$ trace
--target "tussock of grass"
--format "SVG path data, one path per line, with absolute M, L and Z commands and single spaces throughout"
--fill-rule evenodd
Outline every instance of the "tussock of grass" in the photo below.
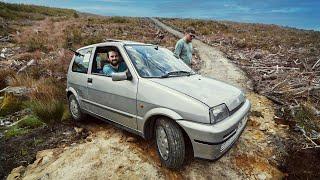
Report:
M 17 75 L 13 77 L 11 77 L 9 78 L 8 85 L 12 87 L 21 86 L 27 87 L 28 88 L 32 88 L 37 82 L 36 80 L 31 77 L 24 75 Z
M 302 105 L 301 109 L 299 109 L 296 113 L 294 117 L 295 122 L 300 126 L 304 128 L 307 132 L 310 132 L 312 130 L 320 131 L 319 119 L 317 122 L 318 117 L 315 116 L 314 113 L 310 107 L 308 103 Z
M 1 89 L 5 88 L 8 84 L 9 78 L 10 78 L 14 77 L 15 73 L 12 69 L 3 69 L 5 70 L 0 70 L 0 89 Z
M 65 42 L 64 46 L 65 48 L 69 48 L 74 47 L 73 45 L 77 44 L 81 44 L 81 43 L 84 38 L 81 33 L 81 29 L 75 28 L 66 28 L 65 33 Z
M 108 20 L 109 22 L 114 23 L 126 23 L 130 22 L 127 18 L 116 16 L 114 17 L 110 17 Z
M 9 114 L 13 113 L 20 110 L 22 107 L 22 103 L 21 99 L 10 94 L 6 94 L 2 102 L 0 109 L 0 116 L 5 116 Z
M 17 126 L 20 128 L 25 128 L 32 129 L 43 126 L 45 124 L 35 116 L 31 115 L 27 116 L 26 116 L 17 123 Z
M 32 110 L 35 115 L 43 122 L 52 127 L 53 126 L 56 124 L 61 122 L 64 112 L 64 105 L 62 101 L 56 100 L 46 101 L 48 102 L 37 100 L 33 100 L 28 103 L 29 106 Z
M 46 79 L 42 79 L 36 82 L 38 83 L 34 86 L 33 91 L 30 92 L 29 96 L 31 99 L 32 100 L 46 101 L 55 100 L 63 100 L 65 97 L 65 88 L 64 84 L 60 83 L 59 80 L 52 78 L 48 78 Z
M 12 126 L 8 127 L 8 128 L 5 132 L 5 138 L 7 139 L 9 138 L 23 135 L 27 133 L 32 129 L 34 129 L 40 127 L 44 125 L 44 123 L 40 121 L 37 117 L 30 115 L 23 117 L 17 124 L 16 124 Z
M 47 52 L 48 50 L 48 46 L 47 46 L 49 42 L 48 39 L 48 34 L 44 32 L 42 32 L 32 35 L 30 35 L 26 42 L 26 46 L 29 52 L 34 52 L 32 51 L 40 50 L 44 52 Z
M 24 128 L 21 128 L 17 126 L 11 126 L 4 134 L 6 139 L 8 139 L 14 137 L 23 135 L 29 132 L 29 130 Z
M 61 121 L 66 122 L 71 120 L 71 115 L 67 105 L 64 106 L 64 111 Z

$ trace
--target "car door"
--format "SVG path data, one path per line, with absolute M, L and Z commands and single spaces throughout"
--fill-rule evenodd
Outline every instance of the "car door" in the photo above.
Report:
M 93 47 L 81 49 L 77 52 L 80 54 L 74 55 L 74 57 L 73 62 L 68 74 L 68 86 L 72 87 L 76 92 L 79 99 L 79 103 L 82 109 L 88 110 L 88 105 L 85 100 L 88 99 L 87 83 L 89 64 L 92 53 Z
M 131 80 L 116 81 L 112 81 L 112 77 L 104 75 L 101 71 L 99 72 L 93 70 L 97 69 L 101 69 L 103 67 L 94 67 L 100 63 L 96 63 L 99 51 L 104 50 L 108 50 L 109 46 L 105 47 L 97 47 L 96 51 L 91 68 L 89 78 L 88 85 L 88 102 L 90 105 L 89 110 L 96 115 L 120 124 L 129 128 L 133 129 L 137 129 L 136 118 L 136 99 L 138 83 L 138 79 L 134 76 Z M 129 65 L 125 56 L 123 56 L 123 52 L 119 51 L 129 70 L 130 71 Z M 116 47 L 112 47 L 113 49 Z

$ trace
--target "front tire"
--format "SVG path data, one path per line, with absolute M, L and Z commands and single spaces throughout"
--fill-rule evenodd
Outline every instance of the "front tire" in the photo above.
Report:
M 161 161 L 165 166 L 171 169 L 178 169 L 182 167 L 185 157 L 185 146 L 184 137 L 182 132 L 178 125 L 172 121 L 166 118 L 159 118 L 156 122 L 155 130 L 155 134 L 157 147 L 157 151 Z
M 69 97 L 69 111 L 71 115 L 71 116 L 74 120 L 74 121 L 78 122 L 84 119 L 85 118 L 85 114 L 82 112 L 78 102 L 76 98 L 72 93 Z

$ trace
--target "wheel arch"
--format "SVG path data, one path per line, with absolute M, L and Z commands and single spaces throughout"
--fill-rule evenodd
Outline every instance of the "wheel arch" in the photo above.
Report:
M 175 121 L 183 118 L 180 116 L 171 116 L 167 114 L 159 113 L 156 114 L 153 114 L 147 118 L 144 124 L 143 132 L 144 138 L 148 140 L 153 139 L 154 139 L 155 135 L 154 133 L 155 131 L 155 123 L 157 119 L 163 117 L 170 120 L 171 121 L 177 125 L 181 131 L 184 137 L 185 143 L 189 146 L 185 146 L 191 149 L 189 149 L 193 155 L 193 149 L 190 138 L 186 131 Z M 177 119 L 174 119 L 178 117 L 181 117 Z
M 67 99 L 69 99 L 69 98 L 72 94 L 77 98 L 75 99 L 79 102 L 77 103 L 80 103 L 78 95 L 76 91 L 76 90 L 71 87 L 66 90 L 67 92 Z

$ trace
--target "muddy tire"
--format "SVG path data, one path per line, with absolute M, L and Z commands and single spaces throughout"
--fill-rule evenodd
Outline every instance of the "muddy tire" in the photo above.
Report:
M 177 124 L 170 120 L 166 118 L 160 118 L 156 120 L 155 133 L 157 147 L 157 151 L 161 161 L 165 166 L 171 169 L 178 169 L 182 167 L 185 157 L 185 144 L 183 134 L 181 130 Z
M 72 93 L 69 97 L 69 111 L 74 121 L 78 122 L 84 119 L 86 115 L 82 112 L 78 102 L 76 98 Z

